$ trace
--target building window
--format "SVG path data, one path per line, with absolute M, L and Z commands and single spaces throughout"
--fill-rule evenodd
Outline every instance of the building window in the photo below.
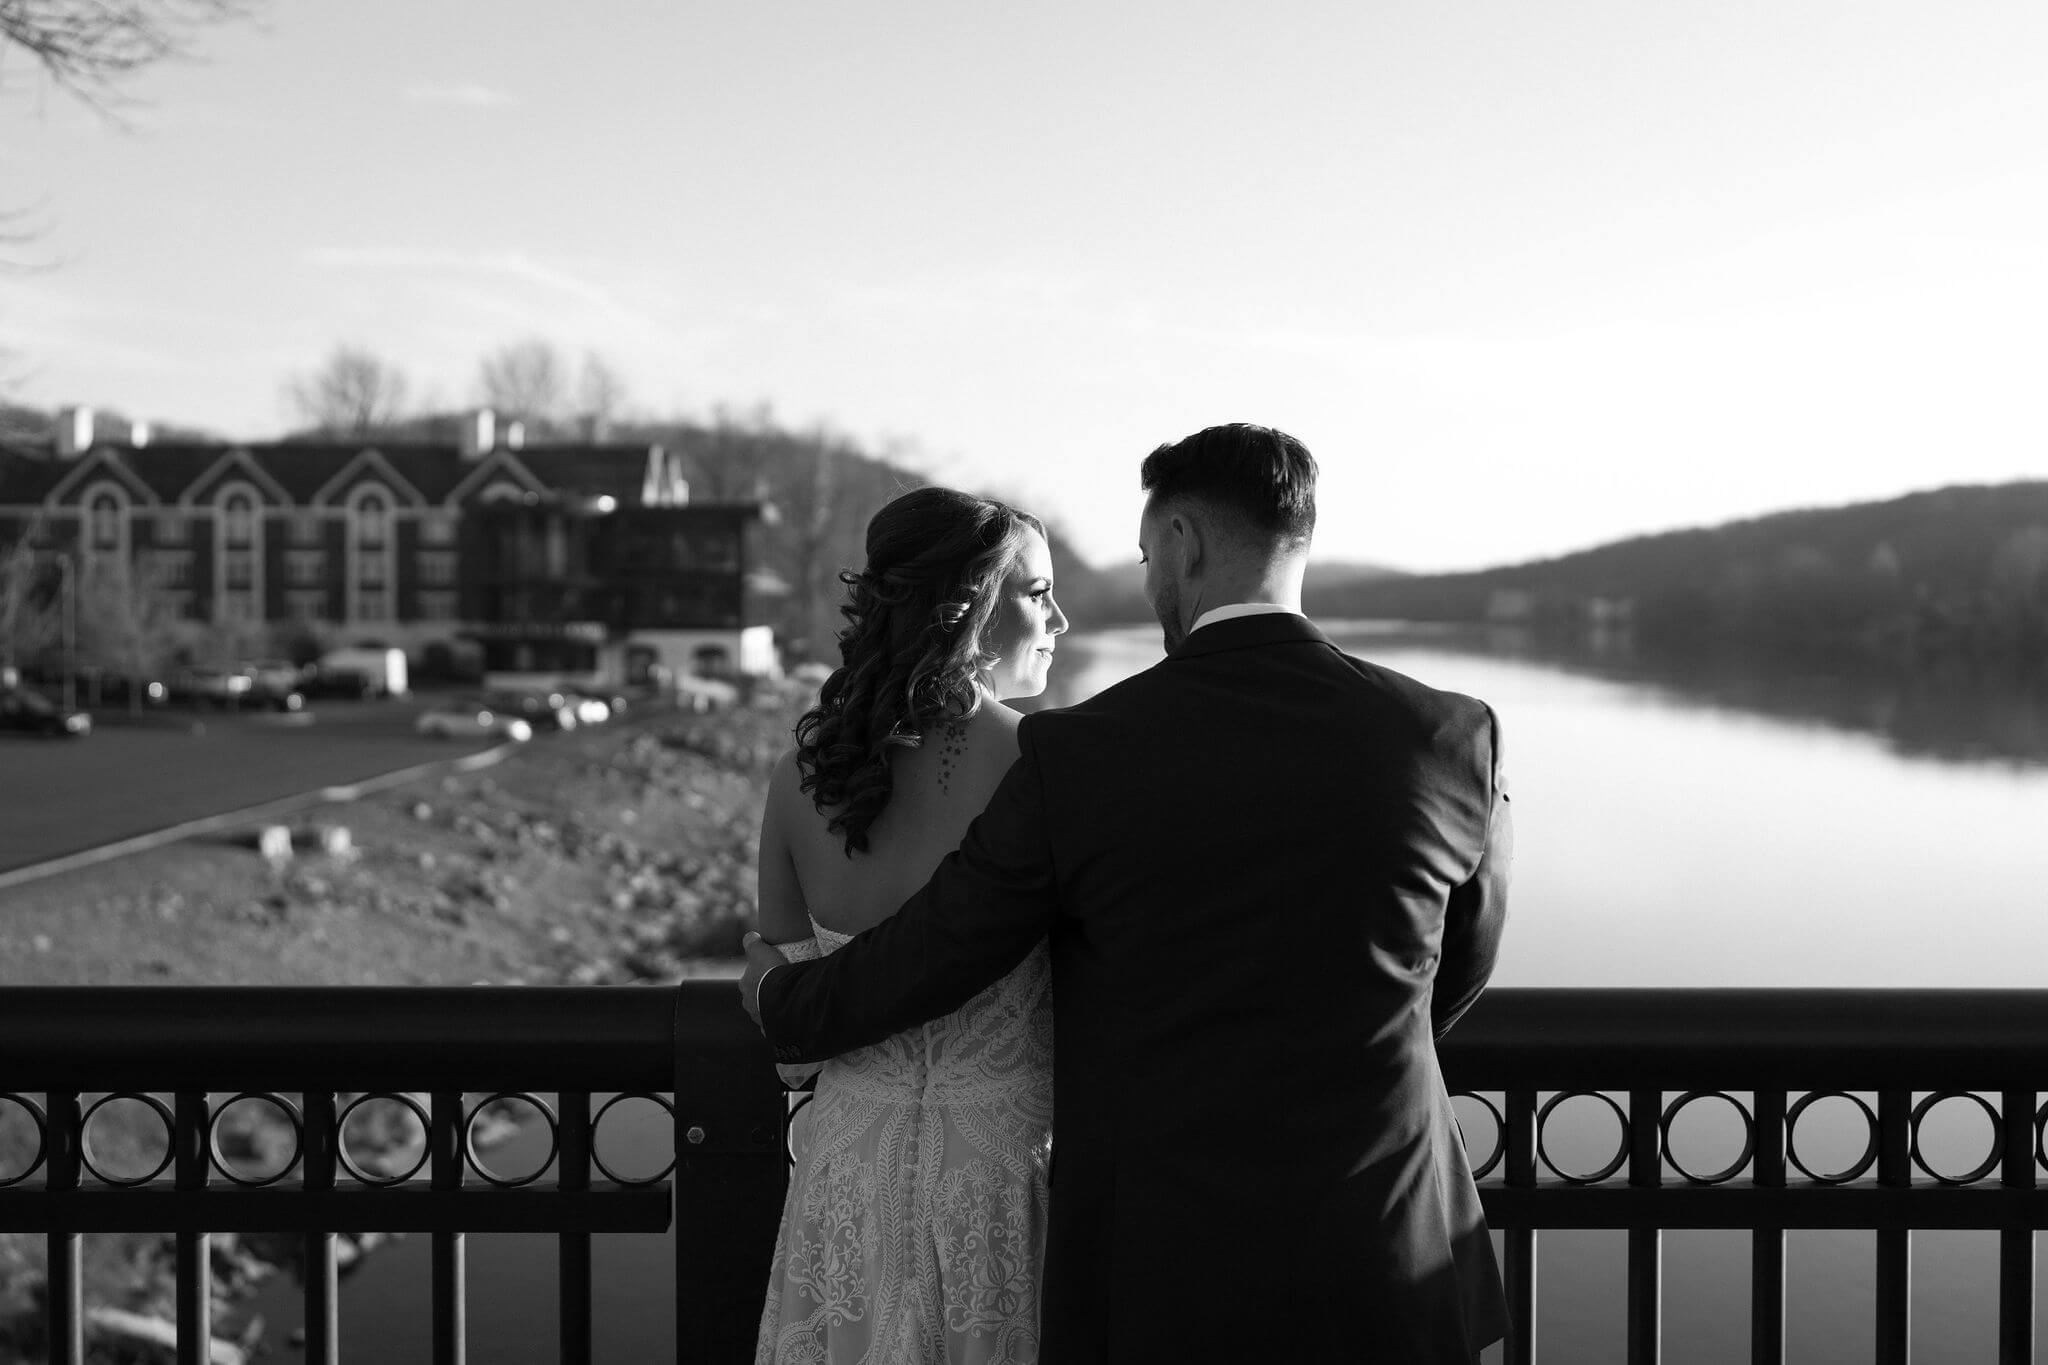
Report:
M 286 609 L 292 619 L 304 621 L 318 621 L 326 619 L 328 610 L 328 593 L 324 590 L 293 589 L 286 592 Z
M 162 595 L 162 600 L 168 613 L 177 619 L 197 619 L 198 615 L 197 604 L 194 593 L 187 589 L 165 589 Z
M 356 545 L 363 550 L 380 549 L 385 545 L 388 533 L 389 507 L 380 495 L 374 493 L 363 496 L 356 504 Z
M 154 541 L 160 545 L 177 545 L 185 543 L 188 532 L 187 518 L 179 512 L 159 512 L 154 519 Z
M 250 498 L 242 494 L 233 494 L 222 503 L 225 542 L 230 547 L 244 547 L 254 542 L 254 505 Z
M 291 549 L 285 552 L 285 562 L 287 581 L 293 587 L 312 587 L 324 584 L 326 572 L 326 554 L 320 550 Z
M 229 548 L 223 556 L 223 578 L 225 586 L 229 591 L 247 593 L 253 590 L 255 583 L 255 562 L 254 553 L 247 549 Z
M 360 620 L 383 621 L 391 619 L 389 594 L 381 588 L 359 587 L 357 591 L 355 617 Z
M 417 559 L 419 580 L 423 585 L 446 586 L 456 583 L 456 556 L 449 552 L 421 552 Z
M 289 523 L 289 536 L 291 544 L 299 546 L 319 546 L 323 540 L 323 520 L 317 513 L 303 510 L 292 513 Z
M 421 544 L 435 546 L 454 545 L 456 538 L 456 525 L 453 515 L 445 512 L 427 512 L 419 518 L 419 538 Z
M 224 621 L 250 621 L 258 618 L 254 593 L 244 589 L 228 589 L 219 595 L 219 605 L 220 619 Z
M 458 619 L 459 613 L 458 593 L 451 591 L 441 590 L 421 591 L 418 595 L 420 619 L 431 621 L 449 621 Z
M 192 575 L 192 556 L 190 550 L 158 550 L 151 553 L 146 561 L 151 571 L 158 575 L 163 586 L 170 588 L 182 588 L 190 586 Z
M 94 496 L 88 505 L 89 545 L 94 552 L 117 551 L 121 548 L 123 526 L 123 506 L 120 499 L 112 493 L 101 493 Z

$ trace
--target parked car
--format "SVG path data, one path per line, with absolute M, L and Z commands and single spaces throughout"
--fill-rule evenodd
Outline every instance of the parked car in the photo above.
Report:
M 406 656 L 402 649 L 373 645 L 358 645 L 331 650 L 321 655 L 314 666 L 321 677 L 346 673 L 369 681 L 369 690 L 362 694 L 368 697 L 405 696 L 410 690 Z
M 201 667 L 188 667 L 175 670 L 168 681 L 169 700 L 226 708 L 240 703 L 253 689 L 255 681 L 247 674 L 231 670 Z
M 256 688 L 278 694 L 298 691 L 304 678 L 305 669 L 286 660 L 272 660 L 241 661 L 236 670 L 250 675 Z
M 560 730 L 574 730 L 580 722 L 574 701 L 567 692 L 557 689 L 534 690 L 501 689 L 488 694 L 484 699 L 485 705 L 523 717 L 536 726 L 547 726 Z
M 17 687 L 0 691 L 0 730 L 21 731 L 51 736 L 78 738 L 90 734 L 92 726 L 91 716 L 86 712 L 67 710 L 37 692 Z
M 608 711 L 607 719 L 625 715 L 629 709 L 630 699 L 622 689 L 596 684 L 580 684 L 571 686 L 568 690 L 575 695 L 602 702 Z
M 437 706 L 421 713 L 415 721 L 415 728 L 420 734 L 459 739 L 502 738 L 517 742 L 531 740 L 533 728 L 525 719 L 495 710 L 482 703 L 465 704 L 457 702 Z
M 353 669 L 316 665 L 309 671 L 298 689 L 304 696 L 318 698 L 336 698 L 365 701 L 379 699 L 387 694 L 373 676 Z

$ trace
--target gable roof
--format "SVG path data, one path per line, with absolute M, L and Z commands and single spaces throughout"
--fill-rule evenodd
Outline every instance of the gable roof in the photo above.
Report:
M 124 462 L 114 447 L 99 446 L 67 462 L 70 467 L 46 493 L 45 500 L 51 502 L 68 501 L 81 490 L 97 479 L 109 479 L 122 485 L 136 501 L 152 504 L 162 501 L 158 493 Z
M 630 446 L 565 446 L 529 447 L 519 452 L 522 462 L 545 484 L 555 491 L 586 495 L 611 495 L 623 503 L 640 503 L 647 484 L 650 448 L 644 445 Z
M 186 485 L 179 497 L 180 504 L 189 506 L 202 500 L 204 494 L 225 483 L 238 471 L 244 476 L 244 481 L 254 484 L 276 505 L 289 505 L 293 500 L 291 494 L 255 459 L 246 447 L 231 448 L 197 477 Z
M 345 499 L 353 487 L 370 478 L 389 488 L 405 502 L 420 506 L 426 498 L 377 448 L 364 448 L 317 490 L 310 501 L 316 505 L 331 505 Z
M 520 457 L 507 448 L 499 448 L 479 459 L 449 489 L 442 500 L 449 503 L 462 501 L 488 486 L 494 477 L 508 478 L 532 492 L 547 492 L 549 486 L 528 468 Z

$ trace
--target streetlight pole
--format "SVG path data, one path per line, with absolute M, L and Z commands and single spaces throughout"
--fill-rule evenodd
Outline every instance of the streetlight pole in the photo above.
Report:
M 63 706 L 67 713 L 76 710 L 77 663 L 76 655 L 77 619 L 77 583 L 72 559 L 68 552 L 59 552 L 58 561 L 60 566 L 62 602 L 62 643 L 65 660 Z

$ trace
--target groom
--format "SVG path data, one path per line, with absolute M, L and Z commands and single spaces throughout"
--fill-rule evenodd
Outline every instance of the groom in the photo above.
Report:
M 897 914 L 822 960 L 791 965 L 751 935 L 741 997 L 784 1062 L 832 1057 L 957 1008 L 1050 936 L 1056 1013 L 1055 1132 L 1041 1341 L 1047 1365 L 1109 1361 L 1296 1360 L 1465 1365 L 1506 1330 L 1498 1270 L 1433 1045 L 1483 990 L 1501 938 L 1512 838 L 1497 722 L 1487 706 L 1340 653 L 1299 611 L 1314 516 L 1315 461 L 1297 440 L 1272 429 L 1242 424 L 1211 428 L 1154 451 L 1142 464 L 1145 589 L 1166 635 L 1166 660 L 1078 705 L 1024 718 L 1018 760 L 960 848 Z

